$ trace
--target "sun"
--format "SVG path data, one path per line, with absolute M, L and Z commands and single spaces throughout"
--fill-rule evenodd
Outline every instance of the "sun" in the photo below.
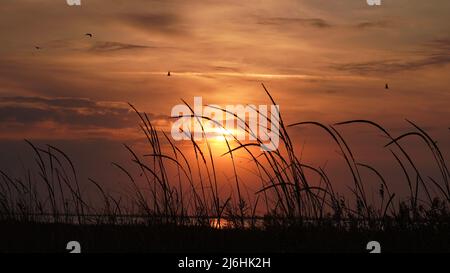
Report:
M 222 127 L 214 127 L 216 128 L 212 128 L 210 132 L 213 134 L 212 138 L 210 138 L 214 141 L 219 142 L 227 142 L 224 140 L 228 140 L 229 141 L 233 139 L 236 134 L 236 130 L 234 129 L 226 129 Z
M 238 130 L 234 128 L 230 128 L 230 129 L 219 126 L 206 125 L 204 128 L 205 133 L 208 141 L 215 149 L 216 150 L 221 150 L 219 151 L 224 152 L 228 151 L 228 146 L 233 147 L 232 142 L 233 144 L 238 133 Z M 228 145 L 227 144 L 228 141 Z

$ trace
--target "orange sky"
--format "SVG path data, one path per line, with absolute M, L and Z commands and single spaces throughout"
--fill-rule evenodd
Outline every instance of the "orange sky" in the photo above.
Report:
M 449 151 L 448 131 L 450 114 L 449 66 L 450 58 L 450 24 L 448 18 L 450 2 L 446 0 L 427 1 L 411 0 L 384 1 L 381 7 L 369 7 L 364 0 L 327 1 L 323 0 L 217 1 L 84 0 L 81 7 L 68 7 L 64 1 L 48 0 L 36 1 L 17 0 L 0 3 L 0 37 L 0 147 L 6 147 L 9 143 L 27 138 L 46 142 L 71 140 L 67 147 L 77 147 L 93 141 L 134 142 L 142 137 L 137 131 L 137 120 L 125 103 L 129 102 L 150 114 L 151 119 L 162 128 L 167 128 L 167 118 L 172 107 L 184 99 L 192 104 L 194 96 L 202 96 L 206 104 L 265 104 L 270 103 L 259 83 L 264 82 L 276 100 L 287 123 L 309 120 L 315 120 L 329 124 L 350 119 L 370 119 L 385 125 L 397 133 L 409 127 L 404 118 L 412 119 L 428 130 L 445 151 Z M 326 160 L 319 151 L 324 149 L 319 133 L 294 130 L 299 147 L 308 142 L 312 147 L 304 149 L 316 163 L 323 164 Z M 366 141 L 355 140 L 355 146 L 373 154 L 372 158 L 380 157 Z M 98 151 L 100 158 L 111 151 Z M 85 37 L 84 33 L 94 33 L 92 38 Z M 348 133 L 357 139 L 356 130 Z M 389 83 L 390 91 L 384 89 L 385 83 Z M 165 76 L 170 69 L 172 77 Z M 87 156 L 79 154 L 80 161 Z

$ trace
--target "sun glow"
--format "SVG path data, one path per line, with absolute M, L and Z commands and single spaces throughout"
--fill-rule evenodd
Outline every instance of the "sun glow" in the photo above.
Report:
M 204 128 L 208 141 L 213 148 L 215 152 L 223 153 L 227 152 L 231 149 L 236 146 L 235 142 L 235 138 L 238 132 L 236 128 L 228 129 L 223 127 L 213 126 L 208 125 Z
M 212 127 L 208 128 L 205 128 L 205 131 L 208 137 L 208 139 L 210 139 L 215 142 L 221 142 L 225 143 L 227 139 L 227 141 L 232 141 L 237 134 L 237 130 L 233 128 L 234 129 L 229 129 L 222 127 Z
M 221 107 L 217 105 L 209 105 L 205 107 L 202 102 L 202 97 L 195 96 L 194 99 L 194 106 L 191 107 L 185 103 L 176 105 L 171 109 L 171 117 L 177 118 L 172 127 L 171 134 L 174 140 L 199 140 L 203 138 L 213 139 L 227 143 L 228 138 L 233 138 L 239 142 L 244 141 L 260 141 L 260 149 L 265 151 L 278 149 L 279 139 L 279 105 L 246 105 L 240 104 Z

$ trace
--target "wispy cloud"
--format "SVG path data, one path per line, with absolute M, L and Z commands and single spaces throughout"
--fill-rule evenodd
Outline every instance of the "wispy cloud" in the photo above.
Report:
M 95 101 L 84 98 L 59 98 L 27 97 L 18 96 L 14 97 L 0 97 L 0 124 L 10 122 L 26 125 L 41 122 L 52 122 L 64 126 L 91 128 L 107 128 L 111 129 L 130 128 L 136 127 L 136 115 L 126 103 L 103 101 Z M 149 120 L 158 119 L 166 119 L 166 117 L 160 115 L 148 114 Z
M 108 41 L 97 41 L 99 42 L 95 42 L 93 46 L 89 48 L 90 51 L 99 52 L 107 52 L 123 50 L 129 50 L 144 49 L 155 48 L 150 46 L 132 44 L 116 42 Z
M 378 60 L 374 61 L 357 63 L 333 64 L 332 67 L 337 70 L 360 74 L 379 73 L 391 73 L 405 71 L 409 71 L 427 68 L 428 67 L 446 65 L 450 63 L 450 39 L 442 39 L 440 40 L 434 40 L 425 44 L 423 48 L 417 51 L 417 53 L 409 59 L 402 60 L 400 59 Z
M 184 71 L 171 71 L 171 77 L 206 77 L 210 78 L 219 77 L 247 78 L 262 79 L 293 79 L 314 80 L 323 79 L 323 77 L 321 76 L 302 74 L 275 74 L 263 73 L 241 72 L 235 72 L 231 71 L 225 72 L 206 72 Z M 112 72 L 115 73 L 121 74 L 148 75 L 153 75 L 158 76 L 165 75 L 168 71 L 124 71 L 122 72 Z
M 179 14 L 169 13 L 134 13 L 132 14 L 123 14 L 118 16 L 118 19 L 122 22 L 131 26 L 147 32 L 157 32 L 167 34 L 176 34 L 178 35 L 186 32 L 187 31 L 183 26 L 182 21 Z
M 354 26 L 358 29 L 362 29 L 377 28 L 388 28 L 393 26 L 394 25 L 392 21 L 388 20 L 379 20 L 375 21 L 366 21 L 358 23 Z
M 131 50 L 142 49 L 157 48 L 154 46 L 144 45 L 138 44 L 126 43 L 114 41 L 108 41 L 96 40 L 96 38 L 87 39 L 85 38 L 81 38 L 77 39 L 68 39 L 52 40 L 40 46 L 48 50 L 54 49 L 61 50 L 86 51 L 97 52 L 109 52 L 125 50 Z
M 319 18 L 297 18 L 275 17 L 271 17 L 269 18 L 259 18 L 257 19 L 257 23 L 263 25 L 287 26 L 294 25 L 298 25 L 314 27 L 319 28 L 329 28 L 333 26 L 330 23 L 323 19 Z

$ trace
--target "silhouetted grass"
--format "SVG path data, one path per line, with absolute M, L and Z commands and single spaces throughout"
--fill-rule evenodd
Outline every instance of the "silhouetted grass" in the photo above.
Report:
M 0 225 L 7 227 L 21 224 L 43 226 L 47 229 L 51 223 L 59 229 L 72 225 L 98 230 L 104 228 L 132 230 L 132 226 L 142 231 L 147 227 L 150 231 L 168 226 L 173 227 L 176 232 L 197 232 L 201 230 L 214 230 L 219 227 L 249 233 L 270 232 L 274 234 L 288 230 L 287 234 L 316 231 L 333 234 L 347 234 L 386 233 L 388 237 L 401 232 L 430 231 L 448 236 L 450 215 L 448 208 L 450 200 L 449 172 L 443 153 L 429 134 L 415 123 L 407 121 L 414 129 L 394 137 L 387 129 L 370 120 L 354 120 L 328 125 L 313 121 L 304 121 L 286 125 L 281 115 L 278 128 L 281 144 L 277 150 L 263 152 L 256 150 L 263 142 L 244 119 L 242 130 L 255 137 L 256 141 L 242 142 L 234 136 L 223 136 L 228 150 L 223 156 L 231 160 L 235 190 L 229 194 L 220 193 L 212 148 L 207 138 L 201 143 L 195 140 L 190 132 L 184 132 L 190 139 L 194 158 L 188 156 L 163 132 L 158 132 L 146 114 L 140 112 L 130 103 L 139 120 L 139 126 L 148 144 L 148 152 L 140 155 L 129 146 L 124 144 L 139 172 L 135 173 L 118 163 L 111 164 L 125 175 L 131 195 L 116 197 L 106 191 L 100 182 L 89 179 L 96 193 L 97 204 L 88 202 L 81 189 L 74 164 L 64 152 L 53 146 L 39 147 L 26 140 L 33 152 L 38 172 L 34 175 L 30 170 L 20 178 L 13 178 L 0 170 Z M 331 139 L 339 151 L 352 177 L 351 196 L 342 196 L 335 191 L 334 186 L 342 181 L 331 181 L 323 167 L 304 164 L 294 149 L 294 145 L 288 133 L 288 128 L 310 126 L 318 128 Z M 388 181 L 375 167 L 356 160 L 351 148 L 339 130 L 343 126 L 367 126 L 377 133 L 381 132 L 387 139 L 386 145 L 404 175 L 409 196 L 401 198 L 391 191 Z M 409 138 L 419 138 L 432 155 L 439 172 L 438 177 L 425 176 L 420 172 L 415 159 L 408 153 L 403 141 Z M 255 169 L 255 175 L 260 181 L 261 187 L 257 192 L 244 194 L 235 160 L 236 152 L 247 154 Z M 379 179 L 379 208 L 369 202 L 366 179 L 360 174 L 362 170 L 369 171 Z M 212 121 L 209 117 L 195 115 L 193 109 L 186 103 L 193 113 L 188 116 L 203 125 L 203 120 Z M 276 104 L 269 91 L 262 85 L 272 104 Z M 257 208 L 262 203 L 266 213 L 257 213 Z M 274 116 L 270 114 L 266 118 L 269 125 Z M 171 174 L 168 168 L 175 168 L 176 175 Z M 201 125 L 202 135 L 206 137 L 205 128 Z M 306 176 L 305 171 L 312 173 L 314 177 Z

